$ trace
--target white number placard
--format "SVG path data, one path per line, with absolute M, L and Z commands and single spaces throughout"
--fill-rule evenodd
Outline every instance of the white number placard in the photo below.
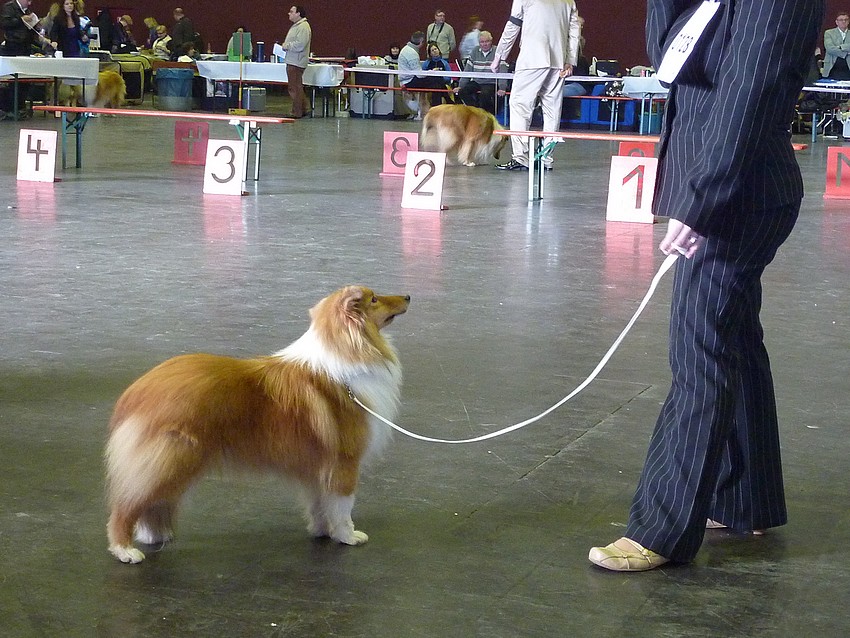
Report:
M 693 51 L 695 46 L 705 29 L 720 7 L 720 1 L 705 0 L 676 36 L 665 53 L 656 75 L 659 80 L 666 83 L 672 83 Z
M 446 158 L 446 153 L 412 151 L 407 153 L 407 160 L 405 169 L 401 207 L 406 208 L 426 210 L 441 210 L 441 205 Z
M 207 147 L 203 192 L 211 194 L 241 195 L 243 191 L 243 183 L 246 171 L 248 150 L 246 142 L 233 140 L 219 140 L 209 139 Z
M 55 163 L 57 139 L 57 130 L 35 130 L 24 129 L 20 130 L 17 172 L 17 179 L 22 181 L 53 182 L 55 175 Z
M 657 171 L 657 159 L 637 156 L 613 156 L 611 165 L 606 220 L 626 222 L 653 223 L 655 218 L 651 210 Z

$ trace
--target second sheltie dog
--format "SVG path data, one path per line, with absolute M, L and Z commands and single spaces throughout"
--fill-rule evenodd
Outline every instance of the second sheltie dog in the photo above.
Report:
M 421 139 L 422 150 L 447 153 L 450 160 L 456 160 L 467 166 L 473 166 L 477 164 L 488 163 L 491 156 L 498 159 L 501 151 L 507 143 L 508 137 L 493 134 L 495 130 L 502 129 L 494 115 L 480 108 L 459 104 L 443 104 L 430 109 L 424 118 Z
M 353 402 L 349 391 L 372 409 L 390 419 L 396 416 L 400 395 L 401 369 L 396 352 L 380 331 L 408 309 L 410 296 L 379 296 L 365 287 L 347 286 L 326 297 L 310 310 L 311 326 L 298 340 L 274 355 L 246 360 L 207 354 L 188 354 L 167 360 L 138 379 L 120 397 L 112 415 L 105 452 L 108 502 L 111 512 L 107 528 L 110 552 L 123 563 L 138 563 L 146 557 L 132 543 L 161 544 L 172 539 L 175 512 L 182 493 L 210 467 L 229 463 L 260 470 L 270 470 L 294 479 L 303 488 L 309 534 L 351 545 L 366 543 L 368 536 L 354 527 L 351 516 L 361 463 L 382 448 L 391 430 Z
M 69 106 L 88 106 L 94 108 L 120 108 L 124 104 L 126 97 L 126 82 L 118 72 L 106 70 L 99 73 L 94 96 L 90 96 L 90 89 L 86 93 L 86 99 L 84 101 L 80 85 L 60 84 L 58 101 L 60 105 Z

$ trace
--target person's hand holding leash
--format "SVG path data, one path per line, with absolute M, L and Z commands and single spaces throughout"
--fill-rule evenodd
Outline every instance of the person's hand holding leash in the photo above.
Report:
M 704 242 L 705 238 L 701 235 L 697 233 L 690 227 L 677 220 L 671 218 L 668 223 L 667 233 L 659 245 L 660 250 L 666 255 L 677 252 L 690 259 Z

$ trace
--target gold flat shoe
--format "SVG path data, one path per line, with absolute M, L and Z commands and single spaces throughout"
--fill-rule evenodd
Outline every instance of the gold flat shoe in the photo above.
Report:
M 644 571 L 656 568 L 668 562 L 668 559 L 642 546 L 636 542 L 626 537 L 623 537 L 604 547 L 591 547 L 588 558 L 593 563 L 598 566 L 612 571 L 629 572 Z

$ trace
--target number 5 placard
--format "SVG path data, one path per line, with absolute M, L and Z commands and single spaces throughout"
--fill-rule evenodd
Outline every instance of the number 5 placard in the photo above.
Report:
M 611 165 L 606 220 L 628 222 L 653 223 L 654 218 L 651 208 L 655 186 L 657 167 L 657 158 L 633 156 L 613 156 Z
M 401 207 L 425 210 L 441 210 L 441 203 L 445 170 L 446 153 L 437 153 L 413 151 L 407 153 L 407 159 L 405 171 Z
M 243 182 L 246 172 L 248 148 L 246 142 L 231 140 L 219 140 L 209 139 L 207 147 L 203 192 L 211 194 L 241 195 L 243 191 Z

